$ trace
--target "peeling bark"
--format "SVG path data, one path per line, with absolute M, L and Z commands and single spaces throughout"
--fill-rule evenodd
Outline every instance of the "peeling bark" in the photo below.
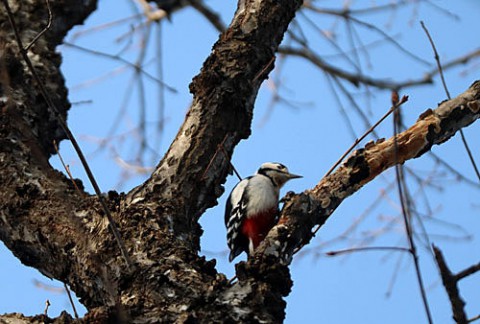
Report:
M 2 103 L 0 119 L 0 183 L 4 189 L 0 194 L 0 238 L 24 264 L 37 268 L 45 275 L 69 284 L 89 311 L 83 320 L 87 322 L 170 322 L 203 321 L 214 322 L 235 321 L 240 318 L 252 321 L 265 320 L 276 323 L 284 318 L 284 303 L 267 308 L 261 295 L 254 299 L 246 313 L 238 313 L 234 300 L 224 300 L 221 296 L 233 296 L 226 288 L 228 283 L 224 275 L 216 273 L 214 260 L 208 261 L 197 255 L 201 230 L 197 220 L 207 208 L 213 206 L 223 191 L 222 185 L 229 171 L 228 159 L 217 151 L 220 142 L 230 155 L 235 145 L 249 135 L 254 101 L 260 84 L 273 68 L 274 54 L 301 1 L 245 1 L 237 11 L 231 25 L 215 45 L 201 72 L 192 83 L 193 103 L 175 140 L 149 180 L 126 195 L 110 192 L 107 198 L 111 212 L 134 264 L 134 272 L 127 270 L 96 198 L 75 190 L 74 186 L 61 174 L 50 167 L 48 160 L 53 151 L 53 141 L 60 141 L 64 136 L 21 59 L 11 33 L 5 33 L 5 48 L 1 61 L 9 68 L 2 81 Z M 32 61 L 64 116 L 69 108 L 63 78 L 58 69 L 61 58 L 52 51 L 75 21 L 81 22 L 93 8 L 90 2 L 80 1 L 52 2 L 54 24 L 47 35 L 32 47 Z M 27 6 L 24 2 L 10 2 L 26 45 L 43 27 L 47 16 L 43 0 Z M 11 30 L 2 11 L 1 30 Z M 258 295 L 258 289 L 247 291 Z M 248 292 L 238 290 L 239 296 Z
M 148 181 L 129 194 L 129 203 L 139 203 L 145 204 L 151 201 L 162 206 L 168 211 L 167 216 L 179 221 L 168 221 L 183 238 L 198 249 L 198 239 L 200 234 L 197 221 L 206 209 L 215 205 L 217 199 L 223 192 L 223 184 L 229 171 L 229 159 L 222 153 L 218 154 L 218 146 L 221 142 L 225 151 L 230 157 L 236 144 L 250 135 L 250 128 L 253 112 L 253 105 L 260 85 L 274 67 L 275 53 L 295 12 L 301 6 L 301 1 L 251 1 L 241 1 L 230 25 L 213 47 L 212 53 L 206 60 L 199 75 L 195 77 L 190 86 L 194 99 L 185 121 L 168 151 Z
M 250 267 L 263 263 L 266 258 L 274 258 L 269 262 L 280 262 L 289 263 L 294 250 L 309 242 L 311 235 L 311 229 L 316 225 L 323 225 L 330 216 L 343 201 L 390 167 L 421 156 L 430 150 L 432 146 L 442 144 L 453 136 L 458 131 L 476 121 L 480 116 L 480 81 L 475 81 L 466 91 L 453 99 L 442 102 L 435 110 L 429 109 L 419 116 L 417 122 L 408 129 L 387 140 L 383 139 L 367 143 L 364 148 L 354 151 L 335 172 L 324 178 L 312 189 L 291 197 L 286 203 L 281 213 L 279 224 L 270 231 L 263 244 L 258 248 L 254 258 L 248 262 Z

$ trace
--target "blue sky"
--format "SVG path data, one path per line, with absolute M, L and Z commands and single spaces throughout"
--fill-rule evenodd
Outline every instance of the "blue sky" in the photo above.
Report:
M 293 290 L 288 299 L 286 323 L 426 323 L 411 257 L 397 252 L 359 252 L 333 258 L 324 256 L 327 251 L 359 246 L 369 239 L 376 238 L 369 246 L 408 246 L 399 217 L 400 210 L 397 192 L 390 185 L 395 172 L 389 171 L 346 200 L 292 265 Z M 324 74 L 307 62 L 294 58 L 286 61 L 280 73 L 273 71 L 269 80 L 282 80 L 281 94 L 294 106 L 280 102 L 271 109 L 272 81 L 265 82 L 257 99 L 251 137 L 238 145 L 233 157 L 233 163 L 242 176 L 251 175 L 263 161 L 283 162 L 293 172 L 305 176 L 288 183 L 284 189 L 299 192 L 313 187 L 351 144 L 353 139 Z M 138 144 L 136 134 L 130 130 L 138 121 L 138 88 L 127 87 L 133 73 L 127 69 L 101 80 L 100 76 L 123 67 L 120 63 L 83 53 L 68 47 L 60 47 L 64 57 L 63 69 L 70 89 L 70 100 L 75 104 L 69 114 L 69 123 L 86 153 L 103 191 L 114 189 L 126 191 L 143 181 L 147 175 L 133 176 L 121 182 L 122 169 L 118 159 L 131 160 Z M 433 37 L 442 60 L 447 61 L 478 48 L 478 22 L 480 3 L 474 0 L 432 2 L 458 15 L 459 20 L 427 4 L 383 14 L 358 17 L 384 30 L 412 52 L 430 62 L 430 66 L 407 59 L 393 46 L 384 43 L 369 49 L 369 59 L 362 58 L 364 73 L 375 77 L 396 80 L 416 79 L 435 67 L 431 47 L 419 23 L 424 21 Z M 480 224 L 478 216 L 478 190 L 457 181 L 454 176 L 436 167 L 429 157 L 407 162 L 408 167 L 439 187 L 428 191 L 428 206 L 413 180 L 409 181 L 418 209 L 426 214 L 430 208 L 435 216 L 422 219 L 430 240 L 440 247 L 454 272 L 479 262 L 480 244 L 476 232 Z M 172 22 L 162 23 L 161 35 L 164 81 L 178 92 L 165 92 L 164 132 L 160 141 L 156 141 L 156 153 L 145 157 L 147 166 L 153 167 L 176 134 L 191 100 L 188 88 L 191 78 L 197 74 L 218 36 L 217 32 L 193 10 L 187 9 L 173 16 Z M 62 288 L 61 283 L 51 281 L 32 269 L 23 266 L 0 243 L 0 312 L 43 313 L 46 298 L 52 303 L 49 314 L 55 317 L 62 310 L 72 311 L 65 294 L 39 287 L 34 283 Z M 117 53 L 126 42 L 114 40 L 124 35 L 135 21 L 112 28 L 97 28 L 103 24 L 131 15 L 131 3 L 126 0 L 104 0 L 85 26 L 78 28 L 67 37 L 69 41 L 98 51 Z M 226 194 L 200 219 L 205 232 L 202 238 L 202 253 L 217 260 L 218 270 L 233 277 L 234 265 L 228 262 L 223 221 Z M 452 323 L 449 304 L 432 258 L 424 245 L 425 239 L 417 227 L 421 267 L 435 323 Z M 446 97 L 438 76 L 434 85 L 407 89 L 404 93 L 411 99 L 402 107 L 405 124 L 410 125 L 426 108 L 433 108 Z M 370 96 L 365 96 L 365 89 L 346 85 L 349 93 L 374 122 L 390 108 L 390 93 L 373 89 Z M 432 150 L 474 181 L 474 175 L 458 136 L 449 142 Z M 464 91 L 478 76 L 478 66 L 471 64 L 446 71 L 447 82 L 452 96 Z M 467 302 L 466 311 L 472 317 L 480 312 L 473 304 L 480 299 L 479 289 L 480 279 L 478 274 L 460 283 L 461 294 Z M 147 92 L 147 111 L 148 131 L 154 139 L 155 124 L 159 121 L 157 87 L 153 82 L 145 81 Z M 106 136 L 127 92 L 131 92 L 132 98 L 123 114 L 117 135 L 108 148 L 97 153 L 98 142 Z M 305 28 L 311 46 L 330 59 L 331 63 L 352 70 L 335 54 L 336 50 L 322 38 Z M 347 29 L 338 21 L 326 17 L 319 25 L 326 30 L 335 30 L 340 46 L 348 46 Z M 68 142 L 61 144 L 61 152 L 76 178 L 86 179 Z M 235 1 L 206 1 L 227 23 L 236 8 Z M 366 128 L 347 100 L 342 96 L 343 107 L 352 119 L 356 135 L 360 136 Z M 465 130 L 475 157 L 480 158 L 478 125 Z M 382 197 L 355 232 L 341 236 L 377 199 Z M 390 118 L 376 130 L 381 137 L 391 137 L 392 126 Z M 380 39 L 377 34 L 358 28 L 365 44 Z M 133 62 L 140 46 L 135 44 L 124 55 Z M 225 186 L 228 193 L 238 180 L 231 175 Z M 319 6 L 334 8 L 336 1 L 319 1 Z M 150 48 L 146 56 L 154 59 L 155 51 Z M 51 163 L 59 168 L 58 158 L 52 158 Z M 94 32 L 74 34 L 95 27 Z M 373 2 L 357 1 L 359 7 Z M 155 74 L 155 65 L 151 64 L 147 68 Z

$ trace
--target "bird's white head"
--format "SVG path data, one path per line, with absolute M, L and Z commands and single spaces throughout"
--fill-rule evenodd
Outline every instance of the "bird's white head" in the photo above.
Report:
M 281 188 L 288 180 L 296 178 L 301 178 L 302 176 L 290 173 L 287 167 L 281 163 L 273 162 L 266 162 L 261 165 L 257 172 L 259 174 L 266 176 L 271 179 L 275 186 Z

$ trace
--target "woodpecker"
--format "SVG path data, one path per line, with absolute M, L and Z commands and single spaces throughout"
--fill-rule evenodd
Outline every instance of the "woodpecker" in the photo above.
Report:
M 225 219 L 225 223 L 227 230 L 227 243 L 230 249 L 229 261 L 231 261 L 244 251 L 250 256 L 258 246 L 278 220 L 279 211 L 278 206 L 280 189 L 288 180 L 296 178 L 301 178 L 301 176 L 290 173 L 286 167 L 280 163 L 268 162 L 262 164 L 255 175 L 245 178 L 236 185 L 232 191 L 226 203 Z

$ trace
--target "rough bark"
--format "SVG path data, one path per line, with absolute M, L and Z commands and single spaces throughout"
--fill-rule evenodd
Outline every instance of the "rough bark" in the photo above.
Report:
M 231 296 L 225 276 L 216 272 L 214 260 L 208 261 L 198 256 L 200 229 L 198 219 L 207 208 L 213 206 L 223 191 L 222 185 L 229 171 L 228 157 L 216 152 L 221 141 L 227 154 L 231 154 L 235 145 L 249 135 L 254 101 L 260 84 L 272 69 L 276 50 L 301 1 L 242 1 L 230 26 L 215 45 L 201 72 L 192 83 L 193 103 L 175 140 L 149 180 L 126 195 L 109 192 L 108 197 L 109 206 L 135 267 L 131 272 L 124 264 L 97 199 L 75 189 L 63 175 L 49 167 L 48 160 L 53 151 L 53 141 L 58 141 L 64 137 L 52 113 L 39 93 L 19 54 L 11 32 L 5 33 L 4 66 L 8 67 L 2 86 L 4 99 L 0 123 L 0 159 L 2 164 L 0 182 L 5 188 L 0 194 L 0 238 L 24 264 L 37 268 L 47 276 L 68 283 L 89 311 L 85 321 L 170 322 L 200 321 L 219 322 L 237 320 L 279 322 L 284 318 L 284 303 L 267 305 L 258 288 L 249 291 L 259 297 L 252 300 L 248 312 L 240 314 L 236 310 L 235 299 L 226 300 L 218 296 Z M 64 17 L 74 8 L 89 5 L 81 11 L 83 19 L 93 7 L 82 1 L 52 2 L 54 23 L 47 36 L 34 45 L 34 64 L 54 98 L 55 103 L 65 115 L 69 107 L 63 79 L 58 69 L 60 59 L 53 51 L 71 25 L 66 26 Z M 10 2 L 25 43 L 44 27 L 47 15 L 44 2 L 39 0 L 28 6 L 22 2 Z M 1 26 L 4 31 L 11 30 L 2 10 Z M 67 21 L 82 22 L 78 16 Z M 27 26 L 32 20 L 38 23 Z
M 311 229 L 316 225 L 323 225 L 343 200 L 356 192 L 373 179 L 387 169 L 397 164 L 402 164 L 411 159 L 418 158 L 430 150 L 433 145 L 439 145 L 450 139 L 458 130 L 475 122 L 480 116 L 480 81 L 475 81 L 466 91 L 453 99 L 442 102 L 435 110 L 428 109 L 420 115 L 416 123 L 406 130 L 387 140 L 383 139 L 368 143 L 364 148 L 354 151 L 335 172 L 321 180 L 314 188 L 297 195 L 291 196 L 284 206 L 279 223 L 270 232 L 255 254 L 255 260 L 251 260 L 250 265 L 264 262 L 268 258 L 270 262 L 283 262 L 288 264 L 294 251 L 304 244 L 308 243 L 311 237 Z
M 276 51 L 288 26 L 302 2 L 290 0 L 249 0 L 241 2 L 229 27 L 215 44 L 200 73 L 191 84 L 193 103 L 176 138 L 150 178 L 127 194 L 107 193 L 108 203 L 134 265 L 133 271 L 126 267 L 96 197 L 80 192 L 61 174 L 50 167 L 48 160 L 53 151 L 53 141 L 59 141 L 64 135 L 20 57 L 4 12 L 0 10 L 0 22 L 4 43 L 1 59 L 0 116 L 0 238 L 24 264 L 35 267 L 47 276 L 68 283 L 89 311 L 83 320 L 87 322 L 259 322 L 276 323 L 285 319 L 285 297 L 292 287 L 288 266 L 293 250 L 310 239 L 311 228 L 316 224 L 323 224 L 342 201 L 388 167 L 421 155 L 433 145 L 447 140 L 456 130 L 469 124 L 478 118 L 479 83 L 464 94 L 423 115 L 414 126 L 397 137 L 398 154 L 394 153 L 394 140 L 369 144 L 366 148 L 355 152 L 343 166 L 313 189 L 291 197 L 283 209 L 281 224 L 277 225 L 252 259 L 237 265 L 238 282 L 231 284 L 215 268 L 215 261 L 198 256 L 201 229 L 197 221 L 206 209 L 215 205 L 229 171 L 228 156 L 216 153 L 221 142 L 227 155 L 232 153 L 236 144 L 249 136 L 254 102 L 260 85 L 272 69 Z M 32 47 L 30 56 L 58 106 L 65 115 L 69 107 L 63 78 L 59 71 L 60 57 L 53 51 L 70 27 L 83 20 L 95 7 L 95 1 L 52 1 L 54 24 L 47 34 Z M 10 1 L 26 44 L 43 28 L 47 16 L 43 0 L 33 1 Z

